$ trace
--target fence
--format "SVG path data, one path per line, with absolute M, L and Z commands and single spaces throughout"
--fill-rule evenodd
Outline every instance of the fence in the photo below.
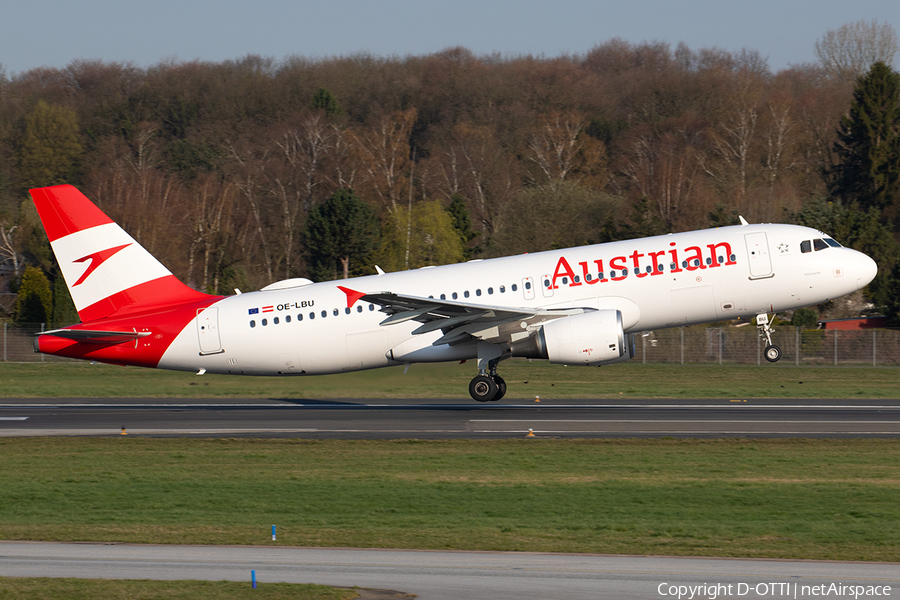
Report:
M 796 327 L 779 326 L 773 334 L 773 342 L 783 350 L 781 365 L 870 366 L 900 366 L 900 330 L 878 329 L 849 331 L 845 330 L 802 330 Z M 659 330 L 636 336 L 636 359 L 645 363 L 689 364 L 694 363 L 743 364 L 767 364 L 763 356 L 764 344 L 753 325 L 742 327 L 709 328 L 698 326 Z M 44 324 L 17 325 L 2 323 L 2 360 L 8 362 L 36 362 L 63 361 L 67 359 L 34 353 L 33 348 L 35 335 L 45 330 Z
M 900 331 L 888 329 L 850 330 L 802 330 L 798 327 L 780 326 L 772 335 L 773 343 L 781 348 L 783 354 L 779 364 L 849 366 L 900 366 Z M 687 327 L 649 332 L 636 338 L 636 359 L 648 363 L 670 363 L 767 364 L 763 355 L 765 345 L 754 326 L 719 328 Z
M 7 362 L 58 362 L 72 360 L 64 358 L 41 354 L 34 352 L 34 339 L 37 334 L 48 329 L 45 324 L 32 324 L 16 325 L 4 322 L 0 334 L 2 338 L 2 361 Z

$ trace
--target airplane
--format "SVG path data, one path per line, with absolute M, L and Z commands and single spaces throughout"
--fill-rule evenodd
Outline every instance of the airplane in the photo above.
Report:
M 189 288 L 75 187 L 64 185 L 29 190 L 82 322 L 37 335 L 35 352 L 107 363 L 206 373 L 271 376 L 321 375 L 415 363 L 477 360 L 477 371 L 468 388 L 474 401 L 500 401 L 508 386 L 497 371 L 500 361 L 513 357 L 543 359 L 555 364 L 596 366 L 626 361 L 635 355 L 635 332 L 741 318 L 752 318 L 766 343 L 764 356 L 771 362 L 779 360 L 782 351 L 772 343 L 768 314 L 825 302 L 862 289 L 876 276 L 877 266 L 866 254 L 844 247 L 823 232 L 801 226 L 778 224 L 738 225 L 397 272 L 316 283 L 302 277 L 275 282 L 257 291 L 224 296 L 206 294 Z

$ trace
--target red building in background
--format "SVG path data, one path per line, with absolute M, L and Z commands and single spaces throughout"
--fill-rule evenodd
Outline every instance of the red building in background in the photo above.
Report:
M 874 316 L 872 317 L 865 317 L 841 319 L 825 320 L 819 321 L 819 328 L 827 330 L 857 330 L 866 329 L 883 328 L 887 326 L 887 317 L 883 316 Z

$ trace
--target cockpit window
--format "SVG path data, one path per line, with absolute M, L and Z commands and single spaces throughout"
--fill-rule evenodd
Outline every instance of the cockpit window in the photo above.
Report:
M 817 251 L 823 250 L 829 248 L 829 246 L 824 240 L 820 239 L 814 239 L 813 242 L 814 249 Z
M 824 240 L 829 246 L 837 248 L 843 247 L 837 241 L 831 238 L 824 238 Z
M 802 253 L 806 253 L 811 252 L 811 241 L 807 240 L 801 242 L 800 247 Z

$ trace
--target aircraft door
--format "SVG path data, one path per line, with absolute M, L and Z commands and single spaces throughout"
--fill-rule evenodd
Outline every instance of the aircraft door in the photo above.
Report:
M 757 232 L 744 235 L 748 253 L 750 273 L 750 279 L 761 279 L 775 276 L 774 275 L 765 232 Z
M 535 293 L 533 279 L 530 277 L 526 277 L 522 279 L 522 289 L 524 296 L 526 300 L 530 300 L 535 298 Z
M 209 307 L 207 308 L 198 310 L 197 321 L 198 335 L 201 355 L 215 354 L 223 352 L 220 339 L 218 325 L 218 307 Z

